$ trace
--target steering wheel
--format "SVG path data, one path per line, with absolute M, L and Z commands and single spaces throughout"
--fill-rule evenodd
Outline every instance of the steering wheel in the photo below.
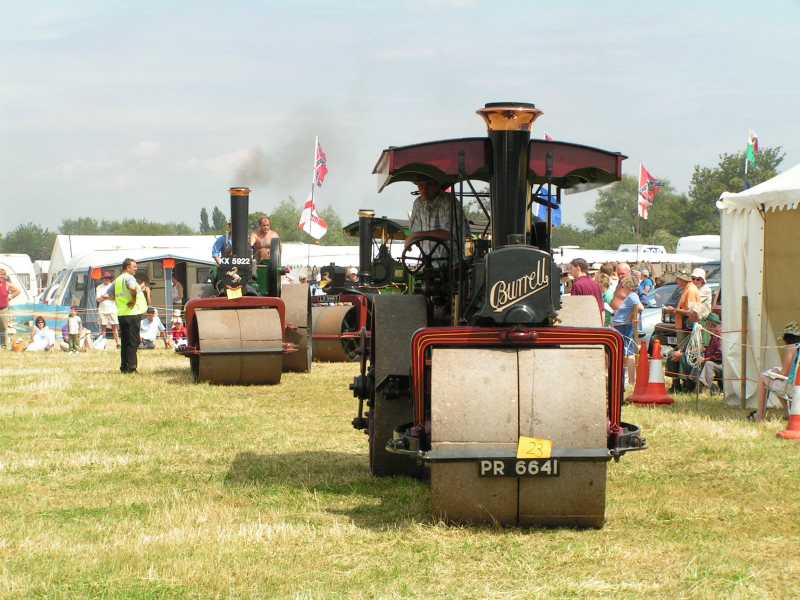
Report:
M 401 262 L 404 269 L 412 275 L 418 275 L 426 271 L 439 269 L 447 265 L 450 255 L 450 251 L 448 243 L 439 236 L 423 236 L 417 238 L 402 251 Z M 416 255 L 412 254 L 412 250 L 416 248 L 417 252 Z

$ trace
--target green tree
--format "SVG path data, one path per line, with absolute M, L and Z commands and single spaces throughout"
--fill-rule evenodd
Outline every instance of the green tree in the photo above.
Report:
M 717 167 L 703 167 L 695 165 L 690 184 L 687 223 L 691 224 L 690 230 L 681 235 L 698 234 L 718 234 L 720 230 L 720 220 L 716 202 L 724 191 L 739 192 L 745 189 L 744 172 L 745 151 L 720 155 Z M 748 169 L 748 182 L 751 187 L 775 176 L 785 156 L 781 146 L 763 148 L 758 156 L 755 166 Z
M 571 245 L 589 248 L 592 242 L 592 231 L 585 229 L 580 229 L 571 225 L 562 225 L 553 229 L 551 244 L 554 247 Z
M 332 206 L 327 206 L 319 212 L 320 216 L 327 222 L 328 228 L 327 232 L 319 242 L 322 245 L 358 245 L 358 239 L 350 236 L 344 233 L 342 221 L 338 214 Z M 303 232 L 304 241 L 311 243 L 317 243 L 312 237 Z
M 221 234 L 224 230 L 227 220 L 225 214 L 216 205 L 213 209 L 211 218 L 214 232 Z
M 28 223 L 19 226 L 7 234 L 2 240 L 2 250 L 6 253 L 18 253 L 30 255 L 31 260 L 46 260 L 50 258 L 56 234 L 33 223 Z
M 85 217 L 77 219 L 65 219 L 59 228 L 60 233 L 74 235 L 192 235 L 197 233 L 183 223 L 176 223 L 172 222 L 164 223 L 151 222 L 143 219 L 105 220 L 99 222 L 92 218 Z
M 209 221 L 209 217 L 207 209 L 203 207 L 200 213 L 200 221 L 199 230 L 201 234 L 208 234 L 212 232 L 212 230 Z
M 94 235 L 102 233 L 100 229 L 100 224 L 94 218 L 88 217 L 81 217 L 77 219 L 67 219 L 63 220 L 59 229 L 60 233 L 68 235 Z
M 283 241 L 288 242 L 303 241 L 304 234 L 299 230 L 298 226 L 301 210 L 293 198 L 291 196 L 281 202 L 270 215 L 272 229 L 276 230 L 280 235 Z
M 638 181 L 633 177 L 625 174 L 620 182 L 600 190 L 594 210 L 588 213 L 586 219 L 592 231 L 591 245 L 596 248 L 615 249 L 619 244 L 636 242 Z M 664 233 L 674 236 L 684 235 L 688 225 L 687 212 L 688 203 L 685 195 L 677 194 L 668 181 L 662 181 L 663 185 L 649 211 L 649 219 L 638 219 L 639 235 L 640 243 L 653 244 L 665 239 Z

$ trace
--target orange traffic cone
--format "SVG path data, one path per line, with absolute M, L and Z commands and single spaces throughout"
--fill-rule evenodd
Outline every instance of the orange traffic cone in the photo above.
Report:
M 637 367 L 636 380 L 633 392 L 631 396 L 627 398 L 627 402 L 633 402 L 642 397 L 647 386 L 649 373 L 649 357 L 647 351 L 647 343 L 643 340 L 640 347 L 639 360 Z
M 641 405 L 666 405 L 671 404 L 675 401 L 668 393 L 665 386 L 661 352 L 661 346 L 659 341 L 655 339 L 653 347 L 653 355 L 649 360 L 649 365 L 648 382 L 643 394 L 639 397 L 631 400 L 633 403 Z
M 786 430 L 779 432 L 775 435 L 784 439 L 800 440 L 800 384 L 798 384 L 796 379 L 795 383 L 793 396 L 789 401 L 789 418 L 787 428 Z

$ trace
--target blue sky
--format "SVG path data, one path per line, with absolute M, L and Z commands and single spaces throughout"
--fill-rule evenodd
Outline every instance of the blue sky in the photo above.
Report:
M 346 222 L 362 207 L 401 217 L 410 207 L 409 185 L 399 184 L 378 196 L 371 169 L 383 147 L 451 137 L 484 135 L 485 127 L 474 111 L 489 100 L 534 101 L 544 112 L 534 133 L 627 153 L 625 172 L 634 173 L 641 159 L 656 176 L 668 178 L 679 191 L 687 190 L 694 164 L 715 165 L 719 154 L 743 149 L 748 127 L 758 132 L 762 145 L 783 145 L 787 167 L 800 162 L 800 51 L 796 42 L 800 23 L 800 2 L 490 2 L 479 0 L 412 0 L 388 2 L 103 2 L 4 3 L 0 35 L 0 233 L 31 220 L 54 229 L 66 217 L 178 219 L 196 227 L 201 206 L 227 207 L 227 190 L 244 164 L 254 164 L 261 175 L 253 184 L 252 209 L 268 211 L 289 195 L 302 202 L 309 190 L 315 134 L 328 154 L 330 173 L 317 202 L 334 206 Z M 591 193 L 566 197 L 564 222 L 580 224 L 595 198 Z

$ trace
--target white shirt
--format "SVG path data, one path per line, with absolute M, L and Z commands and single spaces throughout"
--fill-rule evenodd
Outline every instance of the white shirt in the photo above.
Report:
M 113 282 L 108 285 L 100 284 L 96 289 L 96 297 L 99 312 L 107 314 L 117 314 L 116 304 L 113 299 Z M 101 298 L 107 295 L 111 298 L 101 301 Z
M 450 232 L 451 202 L 455 217 L 463 223 L 462 240 L 466 240 L 470 232 L 469 226 L 461 211 L 461 207 L 452 194 L 441 192 L 432 199 L 425 200 L 420 195 L 415 201 L 412 208 L 409 225 L 411 232 L 422 232 L 440 229 Z M 424 250 L 429 253 L 437 242 L 423 241 L 422 245 Z M 440 247 L 435 254 L 437 258 L 443 257 L 447 251 Z M 452 244 L 447 247 L 453 248 Z
M 68 333 L 72 335 L 79 334 L 81 329 L 81 317 L 77 316 L 70 316 L 67 318 L 68 328 Z
M 165 328 L 157 315 L 151 320 L 146 317 L 141 320 L 140 327 L 140 337 L 153 342 L 157 339 L 160 333 L 165 331 Z

